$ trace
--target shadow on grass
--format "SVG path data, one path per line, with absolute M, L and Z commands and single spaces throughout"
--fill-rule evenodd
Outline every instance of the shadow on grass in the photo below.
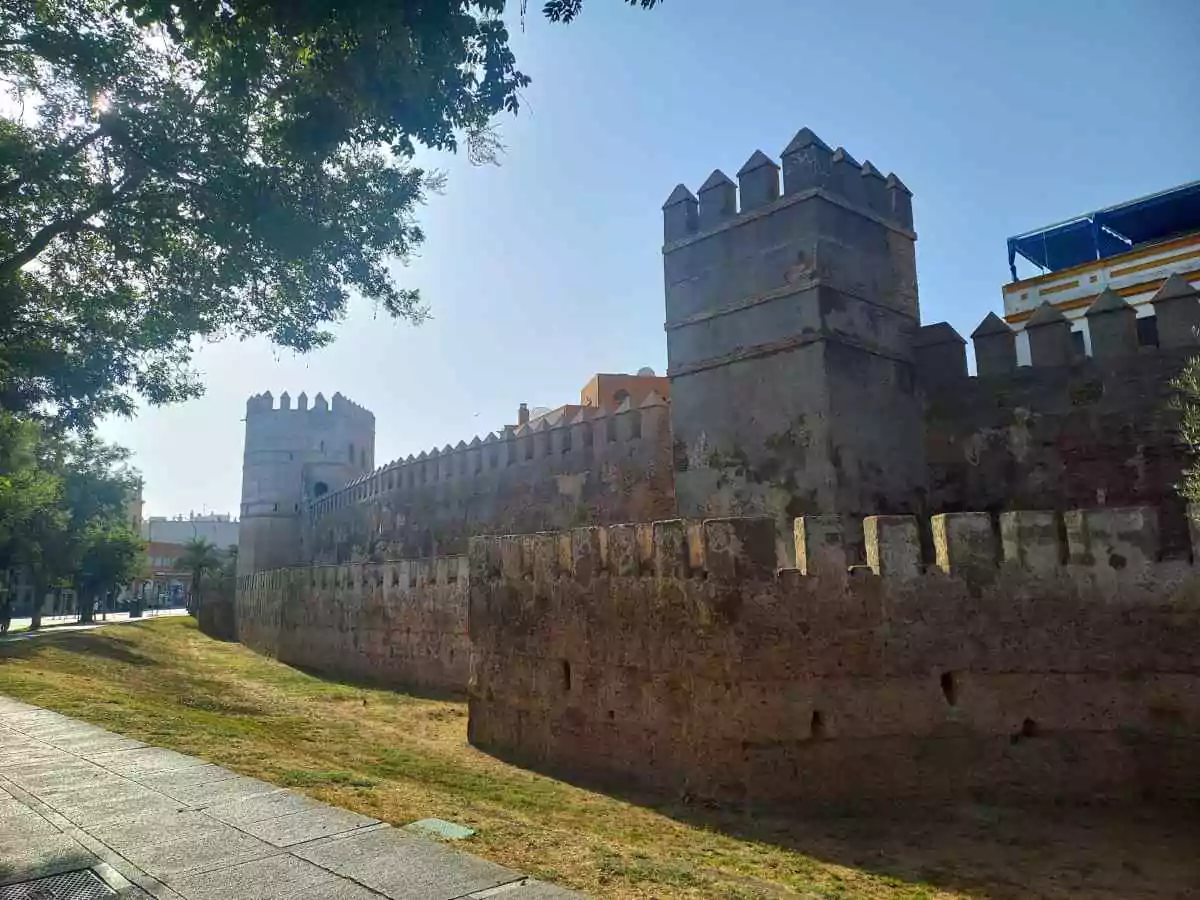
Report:
M 156 660 L 125 646 L 124 642 L 98 630 L 53 633 L 49 632 L 40 633 L 37 639 L 26 639 L 0 642 L 0 661 L 7 659 L 30 659 L 50 649 L 110 660 L 134 666 L 146 666 L 158 664 Z
M 353 689 L 367 689 L 385 691 L 423 700 L 465 702 L 467 698 L 466 689 L 460 690 L 408 684 L 399 680 L 375 679 L 359 675 L 342 673 L 294 663 L 287 660 L 276 658 L 276 662 L 295 672 L 326 683 Z
M 50 619 L 43 619 L 38 628 L 34 629 L 30 626 L 23 626 L 10 629 L 6 634 L 10 636 L 21 635 L 30 637 L 53 629 L 74 627 L 82 624 L 78 617 L 54 617 Z
M 914 890 L 913 897 L 925 896 L 921 886 L 958 892 L 983 900 L 1027 900 L 1032 897 L 1060 900 L 1200 897 L 1200 864 L 1195 835 L 1200 832 L 1200 803 L 1154 806 L 957 803 L 875 805 L 850 812 L 766 811 L 670 797 L 650 790 L 542 766 L 530 767 L 518 757 L 486 749 L 496 758 L 650 810 L 679 822 L 745 841 L 771 845 L 827 863 L 869 872 L 889 884 Z M 819 896 L 849 900 L 857 895 L 848 888 Z

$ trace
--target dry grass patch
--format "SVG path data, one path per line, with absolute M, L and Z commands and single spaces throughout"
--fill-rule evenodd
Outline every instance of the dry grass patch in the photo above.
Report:
M 1200 896 L 1192 823 L 1071 809 L 1058 816 L 979 808 L 955 811 L 942 819 L 784 821 L 674 804 L 642 805 L 580 788 L 500 762 L 466 744 L 466 704 L 362 688 L 319 678 L 201 635 L 191 619 L 169 619 L 0 644 L 0 692 L 66 713 L 141 740 L 176 749 L 395 824 L 436 815 L 479 830 L 467 849 L 505 865 L 605 898 L 877 898 L 881 900 L 946 900 L 950 898 L 1105 898 Z

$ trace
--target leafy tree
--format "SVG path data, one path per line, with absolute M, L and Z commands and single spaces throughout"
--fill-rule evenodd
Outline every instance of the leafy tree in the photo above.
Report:
M 413 211 L 437 180 L 409 162 L 416 145 L 454 150 L 463 136 L 474 161 L 493 159 L 498 147 L 491 123 L 500 111 L 515 112 L 526 77 L 517 70 L 503 20 L 504 0 L 312 0 L 8 0 L 0 10 L 0 146 L 0 408 L 52 414 L 72 426 L 90 426 L 98 414 L 131 412 L 138 392 L 155 404 L 194 396 L 201 390 L 188 364 L 197 338 L 261 335 L 302 352 L 330 341 L 325 325 L 343 316 L 351 292 L 361 294 L 395 317 L 418 322 L 426 313 L 417 292 L 397 286 L 388 269 L 389 259 L 403 259 L 424 239 Z M 548 4 L 544 12 L 553 21 L 569 21 L 579 12 L 577 1 Z
M 128 464 L 129 450 L 101 441 L 90 435 L 80 437 L 58 435 L 47 431 L 42 441 L 44 464 L 56 473 L 62 485 L 62 495 L 58 509 L 48 512 L 35 521 L 27 536 L 28 554 L 22 561 L 30 575 L 36 597 L 44 597 L 50 586 L 70 584 L 80 572 L 88 545 L 89 535 L 94 526 L 124 527 L 126 503 L 137 487 L 138 475 Z M 40 624 L 40 607 L 35 605 L 33 628 Z
M 66 528 L 66 516 L 62 507 L 62 480 L 59 474 L 46 464 L 44 435 L 36 423 L 19 420 L 4 412 L 0 417 L 0 574 L 4 580 L 4 592 L 0 599 L 6 617 L 13 601 L 9 587 L 15 570 L 22 569 L 31 576 L 35 599 L 44 597 L 54 559 L 53 550 Z M 34 602 L 33 627 L 40 626 L 40 603 Z
M 130 452 L 126 448 L 100 440 L 89 434 L 80 437 L 68 436 L 56 440 L 63 480 L 63 499 L 77 530 L 81 530 L 83 523 L 96 520 L 111 521 L 125 521 L 128 501 L 139 489 L 140 475 L 130 464 Z
M 42 458 L 42 431 L 36 423 L 20 420 L 7 413 L 0 412 L 0 570 L 5 570 L 18 563 L 23 536 L 37 517 L 58 504 L 62 493 L 61 479 L 46 467 Z
M 552 22 L 570 23 L 579 15 L 582 10 L 584 0 L 546 0 L 543 7 L 543 14 Z M 651 9 L 659 4 L 662 0 L 625 0 L 630 6 L 640 6 L 645 9 Z M 524 11 L 526 3 L 522 2 L 522 10 Z
M 82 603 L 82 621 L 91 621 L 94 615 L 95 602 L 127 583 L 139 574 L 143 565 L 145 544 L 125 523 L 92 522 L 88 525 L 83 537 L 78 581 Z
M 59 504 L 41 509 L 30 521 L 17 541 L 16 562 L 28 575 L 32 588 L 31 631 L 40 628 L 43 600 L 52 585 L 61 584 L 67 576 L 69 567 L 77 558 L 74 552 L 79 540 L 72 532 L 70 513 Z
M 193 615 L 198 615 L 201 600 L 203 583 L 207 574 L 221 568 L 223 563 L 221 555 L 214 544 L 202 537 L 195 537 L 185 543 L 184 552 L 176 561 L 177 566 L 190 572 L 191 576 L 191 589 L 188 601 L 188 612 Z
M 324 326 L 342 316 L 352 291 L 365 296 L 398 318 L 419 321 L 426 313 L 417 292 L 396 286 L 386 264 L 405 257 L 424 239 L 413 211 L 437 180 L 408 162 L 416 145 L 454 150 L 464 135 L 473 161 L 493 160 L 499 146 L 490 124 L 501 111 L 515 112 L 526 77 L 517 70 L 503 19 L 505 0 L 312 0 L 9 0 L 0 7 L 0 80 L 8 102 L 0 105 L 0 407 L 53 413 L 71 425 L 89 426 L 101 413 L 130 413 L 137 392 L 156 404 L 193 396 L 201 390 L 188 365 L 196 338 L 259 334 L 302 352 L 331 340 Z M 582 0 L 551 0 L 543 9 L 550 21 L 569 22 L 578 15 Z M 656 0 L 626 0 L 650 8 Z
M 23 421 L 7 413 L 0 416 L 0 572 L 23 570 L 31 581 L 34 597 L 40 601 L 52 585 L 66 583 L 80 575 L 85 555 L 96 530 L 124 525 L 126 501 L 136 486 L 136 473 L 127 465 L 128 452 L 90 437 L 63 437 L 31 421 Z M 34 603 L 32 628 L 40 625 L 41 602 Z

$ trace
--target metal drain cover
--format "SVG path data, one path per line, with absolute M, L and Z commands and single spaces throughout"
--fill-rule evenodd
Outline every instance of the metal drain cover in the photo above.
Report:
M 82 870 L 38 879 L 22 883 L 0 886 L 0 900 L 104 900 L 118 895 L 107 885 L 91 870 Z

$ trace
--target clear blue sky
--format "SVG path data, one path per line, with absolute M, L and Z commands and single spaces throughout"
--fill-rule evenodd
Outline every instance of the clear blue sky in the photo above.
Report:
M 966 336 L 999 301 L 1007 273 L 1006 236 L 1200 177 L 1200 4 L 1193 0 L 1025 0 L 1003 3 L 764 0 L 666 0 L 660 9 L 645 13 L 613 0 L 587 0 L 584 15 L 569 28 L 544 23 L 533 0 L 525 32 L 514 23 L 514 47 L 523 70 L 534 78 L 519 116 L 500 120 L 508 152 L 499 168 L 472 168 L 461 158 L 431 160 L 448 173 L 448 189 L 420 211 L 428 242 L 397 279 L 422 290 L 435 318 L 418 329 L 377 317 L 365 301 L 355 305 L 332 347 L 302 358 L 255 341 L 207 346 L 198 357 L 208 394 L 200 400 L 105 424 L 104 435 L 131 447 L 145 476 L 148 514 L 238 510 L 245 398 L 262 390 L 343 393 L 376 413 L 376 462 L 480 435 L 514 419 L 518 401 L 550 406 L 572 401 L 593 372 L 665 368 L 661 258 L 661 204 L 678 181 L 695 190 L 715 166 L 732 175 L 757 147 L 776 158 L 796 130 L 807 124 L 827 142 L 899 175 L 913 191 L 923 321 L 947 320 Z

